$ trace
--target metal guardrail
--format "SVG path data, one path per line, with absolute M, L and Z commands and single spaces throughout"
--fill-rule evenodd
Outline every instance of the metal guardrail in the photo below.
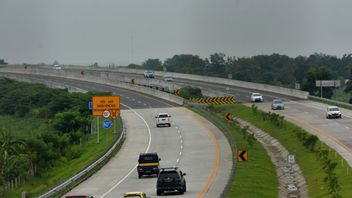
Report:
M 54 195 L 56 193 L 57 193 L 69 185 L 73 182 L 79 179 L 90 171 L 97 166 L 109 156 L 121 141 L 125 133 L 124 126 L 122 121 L 121 119 L 121 123 L 120 136 L 111 148 L 101 157 L 86 168 L 77 174 L 68 179 L 64 182 L 45 193 L 45 194 L 38 196 L 38 198 L 47 198 Z
M 347 103 L 339 101 L 329 99 L 313 96 L 309 95 L 309 99 L 319 100 L 320 101 L 332 103 L 337 105 L 346 106 L 352 108 L 352 104 Z

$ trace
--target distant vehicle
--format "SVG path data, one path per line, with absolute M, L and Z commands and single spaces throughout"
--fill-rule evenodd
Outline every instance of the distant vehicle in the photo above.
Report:
M 141 153 L 139 156 L 137 170 L 138 174 L 138 178 L 140 178 L 144 175 L 151 175 L 155 174 L 158 175 L 160 170 L 160 166 L 159 168 L 160 163 L 159 163 L 161 159 L 158 157 L 157 153 Z
M 166 81 L 173 81 L 173 79 L 171 75 L 165 75 L 164 77 L 163 75 L 163 80 Z
M 53 64 L 53 69 L 62 69 L 61 66 L 57 60 L 55 60 Z
M 170 117 L 172 116 L 167 113 L 160 113 L 155 117 L 156 119 L 156 126 L 158 127 L 162 125 L 166 125 L 170 127 L 171 127 Z
M 93 196 L 91 195 L 67 195 L 69 196 L 65 196 L 65 198 L 93 198 Z
M 174 191 L 176 190 L 180 192 L 180 194 L 184 194 L 185 191 L 186 193 L 186 181 L 184 177 L 187 174 L 182 172 L 178 167 L 173 167 L 171 168 L 162 168 L 159 174 L 157 181 L 157 196 L 161 195 L 165 191 Z
M 326 117 L 327 119 L 334 118 L 342 118 L 342 115 L 338 107 L 334 106 L 331 106 L 327 107 L 326 113 Z
M 276 110 L 280 109 L 283 110 L 285 108 L 284 105 L 283 101 L 280 99 L 274 99 L 272 102 L 271 106 L 272 110 Z
M 124 194 L 124 198 L 148 198 L 144 192 L 129 192 Z
M 263 102 L 263 96 L 259 93 L 252 93 L 251 96 L 251 102 Z
M 145 71 L 144 74 L 144 78 L 154 78 L 155 76 L 154 77 L 154 72 L 152 71 Z

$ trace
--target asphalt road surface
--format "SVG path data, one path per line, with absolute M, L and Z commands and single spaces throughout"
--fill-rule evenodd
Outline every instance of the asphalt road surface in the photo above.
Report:
M 95 174 L 67 194 L 91 194 L 95 197 L 122 197 L 123 193 L 131 191 L 142 191 L 151 197 L 156 197 L 156 177 L 144 177 L 139 180 L 136 168 L 139 153 L 150 152 L 157 152 L 160 158 L 161 167 L 179 166 L 182 171 L 186 173 L 187 191 L 183 196 L 173 192 L 167 193 L 173 197 L 219 197 L 229 178 L 232 166 L 232 153 L 227 141 L 223 135 L 216 127 L 200 116 L 192 112 L 187 109 L 157 98 L 127 90 L 99 84 L 53 77 L 46 77 L 35 75 L 25 75 L 24 77 L 43 81 L 42 80 L 64 84 L 91 91 L 108 91 L 121 96 L 121 115 L 125 125 L 127 134 L 126 140 L 118 154 L 114 157 L 100 170 Z M 168 112 L 171 116 L 172 123 L 171 127 L 163 127 L 157 128 L 155 124 L 155 115 L 160 112 Z

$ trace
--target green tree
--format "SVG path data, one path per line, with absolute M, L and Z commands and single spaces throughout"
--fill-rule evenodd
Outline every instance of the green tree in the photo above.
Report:
M 81 117 L 79 112 L 75 111 L 68 111 L 66 112 L 58 113 L 55 115 L 53 123 L 53 127 L 62 133 L 65 133 L 77 131 L 79 129 L 85 126 L 85 122 L 83 118 Z
M 322 67 L 318 68 L 314 68 L 307 72 L 307 73 L 304 80 L 302 85 L 302 89 L 309 92 L 311 95 L 315 95 L 320 96 L 321 89 L 318 87 L 316 87 L 316 80 L 330 80 L 332 79 L 332 75 L 330 71 L 325 67 Z M 323 97 L 326 98 L 331 98 L 331 97 L 333 94 L 333 88 L 328 87 L 324 87 L 323 90 Z
M 142 63 L 142 67 L 145 69 L 150 70 L 161 70 L 163 69 L 162 62 L 158 59 L 147 59 L 146 61 Z
M 203 74 L 204 72 L 205 65 L 205 61 L 198 56 L 187 54 L 182 54 L 180 55 L 176 55 L 171 58 L 169 58 L 164 61 L 164 65 L 167 69 L 167 71 L 174 72 L 184 73 L 195 74 Z
M 209 75 L 210 74 L 217 76 L 225 76 L 226 63 L 225 59 L 226 55 L 222 53 L 215 53 L 211 55 L 210 55 L 209 59 L 209 63 L 207 66 L 206 71 Z

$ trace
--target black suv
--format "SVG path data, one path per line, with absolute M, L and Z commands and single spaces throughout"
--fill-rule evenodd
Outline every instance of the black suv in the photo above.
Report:
M 182 194 L 187 191 L 186 190 L 186 182 L 184 176 L 187 174 L 182 172 L 178 167 L 174 167 L 170 168 L 162 168 L 159 174 L 157 181 L 157 195 L 161 195 L 164 191 L 173 191 L 177 190 L 178 191 Z
M 138 163 L 139 163 L 137 167 L 138 177 L 140 178 L 144 175 L 151 175 L 155 174 L 158 175 L 159 173 L 159 163 L 160 159 L 157 154 L 158 153 L 141 153 L 139 156 Z

